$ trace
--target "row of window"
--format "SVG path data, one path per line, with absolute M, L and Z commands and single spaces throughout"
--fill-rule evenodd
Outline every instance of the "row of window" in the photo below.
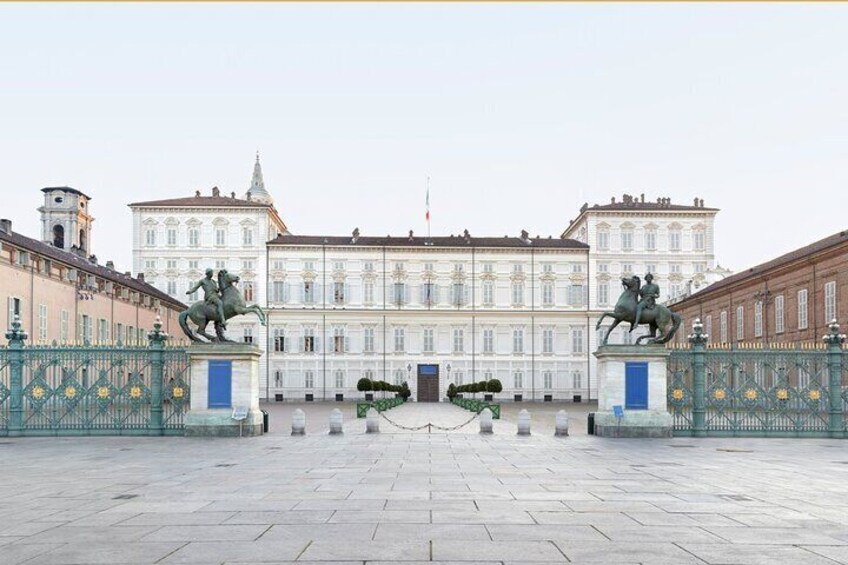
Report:
M 829 322 L 837 318 L 837 290 L 836 281 L 830 281 L 823 286 L 824 296 L 823 312 L 825 321 Z M 804 330 L 809 328 L 809 312 L 808 289 L 802 289 L 797 292 L 797 330 Z M 783 294 L 774 297 L 774 333 L 780 334 L 786 331 L 785 308 L 785 299 Z M 754 302 L 754 312 L 753 337 L 758 338 L 763 336 L 764 330 L 764 306 L 762 300 Z M 744 305 L 738 305 L 735 312 L 735 340 L 740 341 L 745 339 L 745 309 Z M 728 342 L 728 313 L 725 309 L 719 313 L 719 342 L 724 343 Z M 712 335 L 712 315 L 707 315 L 705 319 L 705 330 L 708 335 Z
M 450 269 L 438 271 L 437 267 L 442 265 L 435 262 L 424 262 L 422 266 L 422 273 L 436 276 L 437 272 L 459 274 L 470 272 L 468 264 L 460 262 L 453 262 Z M 315 273 L 317 261 L 313 259 L 306 259 L 301 261 L 288 261 L 289 271 L 298 272 Z M 387 273 L 404 274 L 409 272 L 406 262 L 400 261 L 394 261 L 391 266 L 387 268 Z M 330 260 L 331 272 L 345 274 L 348 264 L 345 260 Z M 479 267 L 478 272 L 487 275 L 494 275 L 496 271 L 494 262 L 483 261 L 478 263 Z M 380 271 L 378 264 L 373 261 L 362 261 L 362 273 L 376 273 Z M 513 262 L 509 271 L 513 274 L 523 274 L 530 265 L 525 262 Z M 271 271 L 286 272 L 287 261 L 280 259 L 275 259 L 271 261 Z M 584 272 L 584 263 L 567 263 L 566 273 L 577 274 Z M 538 271 L 542 274 L 554 274 L 556 263 L 542 262 Z M 296 269 L 299 264 L 303 269 Z
M 569 373 L 561 374 L 555 379 L 555 371 L 541 371 L 541 384 L 544 389 L 562 388 L 582 389 L 584 385 L 583 370 L 574 370 Z M 356 375 L 349 375 L 343 369 L 338 369 L 333 372 L 333 383 L 336 389 L 353 388 L 360 373 L 363 377 L 374 381 L 376 372 L 370 369 L 366 369 Z M 403 369 L 396 369 L 392 375 L 393 384 L 399 385 L 405 382 L 411 382 L 411 372 Z M 301 374 L 301 387 L 307 389 L 315 389 L 315 371 L 307 370 Z M 512 384 L 514 389 L 520 390 L 525 388 L 525 373 L 521 370 L 517 370 L 512 373 Z M 283 370 L 275 370 L 274 375 L 274 387 L 279 388 L 285 387 Z M 465 376 L 463 372 L 455 371 L 451 376 L 454 383 L 458 385 L 465 384 Z M 484 371 L 482 375 L 483 380 L 489 381 L 495 377 L 492 371 Z
M 273 339 L 273 350 L 278 353 L 320 353 L 320 341 L 313 327 L 304 327 L 298 334 L 294 332 L 287 333 L 286 328 L 275 328 L 272 333 Z M 326 347 L 327 353 L 351 353 L 350 339 L 344 326 L 333 327 L 329 343 Z M 394 327 L 391 331 L 388 346 L 394 353 L 407 353 L 407 332 L 405 327 Z M 511 353 L 516 354 L 525 354 L 527 350 L 529 335 L 524 328 L 513 328 L 511 332 Z M 498 334 L 494 328 L 482 328 L 481 333 L 482 354 L 494 354 L 497 349 Z M 467 331 L 461 328 L 453 328 L 451 335 L 451 351 L 455 354 L 467 354 Z M 377 353 L 376 345 L 377 327 L 364 327 L 362 333 L 361 353 Z M 436 353 L 435 329 L 426 327 L 421 329 L 421 353 Z M 553 354 L 555 349 L 555 330 L 551 328 L 541 328 L 541 354 Z M 570 353 L 579 354 L 584 353 L 584 329 L 579 327 L 570 329 L 571 345 Z M 248 325 L 245 329 L 245 342 L 253 343 L 252 329 Z
M 643 268 L 641 264 L 636 264 L 629 262 L 622 262 L 620 265 L 620 274 L 624 275 L 629 274 L 637 274 L 642 275 L 649 272 L 655 275 L 659 274 L 658 263 L 645 263 Z M 668 275 L 679 274 L 684 275 L 684 263 L 678 262 L 668 263 Z M 706 273 L 707 268 L 707 263 L 702 261 L 692 263 L 692 271 L 696 274 Z M 610 273 L 611 262 L 597 262 L 597 271 L 598 275 Z
M 86 314 L 81 314 L 78 319 L 78 327 L 75 335 L 80 339 L 89 343 L 102 344 L 111 344 L 118 341 L 128 344 L 147 344 L 146 330 L 142 328 L 137 328 L 119 323 L 112 325 L 107 319 L 101 318 L 96 319 Z M 37 310 L 36 332 L 37 340 L 42 343 L 49 341 L 49 319 L 48 304 L 39 304 Z M 60 343 L 67 343 L 72 341 L 71 329 L 72 325 L 70 313 L 67 309 L 60 309 L 59 328 L 57 339 Z M 8 319 L 13 320 L 15 315 L 21 316 L 23 304 L 21 299 L 16 297 L 9 297 L 7 303 Z
M 202 230 L 198 227 L 189 227 L 186 233 L 185 241 L 184 245 L 191 247 L 201 247 L 203 244 Z M 229 232 L 228 228 L 224 226 L 215 226 L 212 232 L 212 244 L 216 247 L 223 247 L 228 244 Z M 149 226 L 144 229 L 144 245 L 147 247 L 153 247 L 157 246 L 159 239 L 159 230 L 155 227 Z M 167 247 L 176 247 L 180 244 L 179 239 L 179 230 L 175 227 L 167 227 L 164 231 L 164 242 Z M 244 246 L 252 246 L 254 243 L 254 229 L 251 227 L 242 227 L 241 232 L 241 244 Z
M 183 263 L 181 259 L 173 258 L 165 259 L 163 263 L 156 259 L 144 259 L 144 269 L 146 273 L 156 272 L 160 265 L 164 264 L 164 268 L 171 271 L 182 270 Z M 201 265 L 200 260 L 194 259 L 187 259 L 185 265 L 186 270 L 191 271 L 199 271 L 206 268 L 206 265 Z M 253 259 L 242 259 L 240 265 L 241 271 L 254 271 L 256 266 L 256 261 Z M 215 260 L 214 265 L 215 270 L 228 269 L 227 260 Z
M 444 285 L 428 282 L 417 285 L 401 282 L 395 282 L 387 285 L 386 302 L 396 306 L 412 304 L 412 289 L 417 288 L 418 299 L 417 303 L 424 306 L 434 306 L 445 303 L 459 307 L 471 304 L 471 289 L 469 284 L 459 283 Z M 321 285 L 313 281 L 305 281 L 297 285 L 297 297 L 291 297 L 291 284 L 284 281 L 272 281 L 270 302 L 283 304 L 291 302 L 313 305 L 322 302 L 321 297 L 325 295 L 321 290 Z M 344 282 L 333 282 L 327 292 L 327 301 L 333 305 L 343 305 L 353 302 L 350 285 Z M 510 284 L 510 304 L 514 306 L 525 306 L 527 297 L 527 282 L 515 281 Z M 586 286 L 573 284 L 566 287 L 568 306 L 579 307 L 585 304 Z M 542 306 L 553 306 L 557 303 L 555 282 L 543 281 L 540 285 Z M 495 306 L 495 282 L 490 280 L 483 280 L 480 285 L 482 306 Z M 361 288 L 363 305 L 372 305 L 376 303 L 377 282 L 364 280 Z
M 619 248 L 623 251 L 634 251 L 634 227 L 623 227 L 619 232 Z M 670 228 L 667 232 L 668 251 L 682 251 L 682 228 Z M 643 241 L 645 251 L 658 251 L 658 231 L 654 229 L 645 229 Z M 598 227 L 596 246 L 599 251 L 608 251 L 610 247 L 610 228 Z M 704 251 L 706 247 L 706 240 L 705 229 L 691 229 L 693 251 Z

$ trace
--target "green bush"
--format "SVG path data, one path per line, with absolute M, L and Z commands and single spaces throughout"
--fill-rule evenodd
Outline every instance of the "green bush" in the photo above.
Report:
M 497 379 L 492 379 L 486 383 L 486 391 L 490 393 L 496 394 L 502 392 L 503 388 L 502 383 Z
M 360 378 L 357 383 L 357 390 L 361 392 L 367 392 L 373 390 L 373 383 L 370 379 L 366 378 Z
M 457 396 L 458 390 L 455 384 L 451 383 L 448 388 L 447 391 L 447 395 L 449 399 L 453 399 Z

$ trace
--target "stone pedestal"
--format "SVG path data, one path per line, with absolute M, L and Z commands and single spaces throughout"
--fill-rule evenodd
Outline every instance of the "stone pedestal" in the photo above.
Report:
M 186 415 L 185 436 L 207 436 L 230 437 L 261 435 L 263 419 L 259 406 L 259 362 L 262 351 L 254 345 L 238 343 L 192 345 L 189 349 L 191 382 L 191 399 L 190 410 Z M 234 408 L 247 409 L 246 419 L 240 421 L 233 419 Z
M 667 364 L 669 352 L 663 345 L 606 345 L 600 347 L 594 354 L 597 359 L 598 393 L 598 411 L 595 416 L 595 435 L 603 437 L 624 437 L 635 438 L 672 437 L 673 416 L 667 411 Z M 647 406 L 628 406 L 626 370 L 628 363 L 647 363 Z M 617 418 L 614 412 L 614 406 L 621 406 L 623 410 L 623 417 Z

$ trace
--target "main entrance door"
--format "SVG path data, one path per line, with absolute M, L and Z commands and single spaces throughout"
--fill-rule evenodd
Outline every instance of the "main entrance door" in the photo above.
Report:
M 439 366 L 434 364 L 419 364 L 417 368 L 417 398 L 418 402 L 439 402 Z

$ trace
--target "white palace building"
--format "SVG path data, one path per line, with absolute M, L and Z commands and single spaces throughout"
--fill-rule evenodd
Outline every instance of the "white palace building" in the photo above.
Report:
M 708 284 L 714 271 L 713 226 L 716 211 L 698 199 L 690 206 L 673 205 L 665 198 L 652 203 L 625 194 L 624 201 L 583 207 L 561 237 L 531 237 L 524 230 L 517 237 L 478 237 L 469 233 L 426 238 L 414 234 L 380 237 L 361 235 L 357 228 L 348 236 L 291 235 L 264 185 L 258 156 L 250 188 L 241 196 L 224 196 L 214 187 L 213 194 L 129 204 L 133 213 L 133 263 L 145 280 L 176 298 L 186 299 L 185 292 L 207 267 L 224 268 L 239 275 L 244 296 L 268 311 L 268 328 L 245 316 L 231 320 L 228 335 L 263 347 L 261 395 L 270 400 L 337 400 L 362 398 L 355 385 L 361 377 L 397 383 L 408 381 L 415 400 L 426 401 L 444 399 L 448 385 L 498 378 L 505 388 L 499 399 L 577 401 L 596 398 L 593 352 L 598 344 L 594 325 L 599 312 L 610 308 L 620 294 L 619 276 L 653 270 L 662 289 L 683 292 L 688 283 Z M 418 375 L 436 373 L 439 379 L 439 397 L 430 397 L 417 387 Z M 633 339 L 623 330 L 613 338 L 620 343 Z

